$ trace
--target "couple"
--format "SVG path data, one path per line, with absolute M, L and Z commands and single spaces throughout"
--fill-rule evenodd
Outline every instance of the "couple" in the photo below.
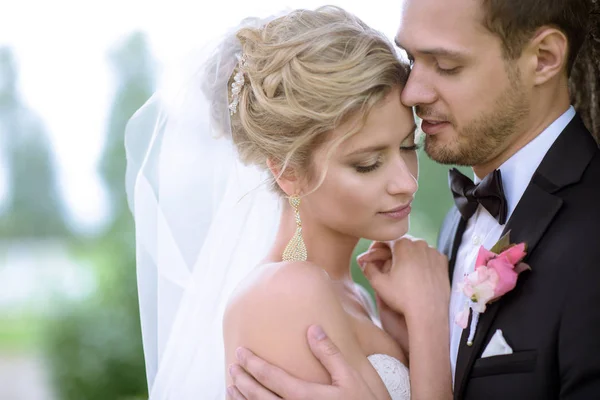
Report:
M 138 281 L 150 399 L 452 399 L 594 399 L 600 394 L 600 243 L 596 231 L 600 218 L 600 150 L 569 103 L 568 75 L 585 36 L 590 4 L 583 0 L 559 1 L 405 0 L 396 43 L 410 55 L 410 70 L 400 62 L 388 40 L 356 18 L 335 7 L 293 12 L 263 21 L 247 20 L 221 41 L 201 73 L 194 74 L 185 92 L 169 90 L 154 98 L 129 122 L 127 136 L 129 198 L 136 220 Z M 440 232 L 439 253 L 421 241 L 404 238 L 418 173 L 413 109 L 421 119 L 426 153 L 438 162 L 473 166 L 475 183 L 452 170 L 450 186 L 456 201 Z M 378 313 L 365 292 L 353 283 L 348 268 L 353 248 L 361 236 L 375 241 L 370 250 L 358 260 L 377 293 Z M 499 257 L 487 252 L 507 233 L 511 247 Z

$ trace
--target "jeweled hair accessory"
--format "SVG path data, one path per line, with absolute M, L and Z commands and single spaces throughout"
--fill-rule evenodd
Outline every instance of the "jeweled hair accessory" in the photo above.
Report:
M 232 97 L 231 102 L 229 105 L 230 115 L 234 115 L 237 111 L 238 106 L 239 102 L 239 95 L 244 84 L 245 84 L 245 80 L 243 68 L 246 66 L 246 59 L 244 55 L 237 54 L 238 64 L 237 72 L 234 76 L 234 82 L 232 82 L 231 87 Z

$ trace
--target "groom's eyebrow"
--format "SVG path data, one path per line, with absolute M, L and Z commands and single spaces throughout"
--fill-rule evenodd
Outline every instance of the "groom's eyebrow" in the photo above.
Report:
M 463 60 L 467 56 L 463 53 L 453 50 L 443 48 L 439 47 L 434 48 L 426 49 L 416 49 L 415 52 L 424 55 L 430 55 L 438 57 L 442 57 L 450 59 L 459 60 Z M 396 37 L 394 40 L 396 46 L 408 53 L 408 51 L 400 43 Z
M 431 49 L 424 49 L 418 50 L 418 53 L 428 55 L 450 59 L 457 60 L 461 60 L 465 58 L 464 54 L 459 52 L 447 49 L 439 48 L 433 48 Z

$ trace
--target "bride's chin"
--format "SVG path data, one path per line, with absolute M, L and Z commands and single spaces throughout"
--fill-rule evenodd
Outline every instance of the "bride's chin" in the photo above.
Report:
M 389 227 L 385 229 L 381 229 L 370 237 L 366 237 L 364 238 L 371 241 L 375 241 L 384 242 L 389 241 L 396 240 L 402 237 L 408 233 L 408 226 L 403 226 L 401 227 L 399 226 L 394 229 L 390 229 Z

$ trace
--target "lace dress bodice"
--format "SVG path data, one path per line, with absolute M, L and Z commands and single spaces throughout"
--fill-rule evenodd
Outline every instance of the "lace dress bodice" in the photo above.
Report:
M 389 393 L 392 400 L 410 400 L 410 386 L 409 371 L 407 367 L 395 358 L 384 354 L 375 354 L 368 356 L 368 359 L 381 378 Z
M 378 374 L 385 385 L 390 395 L 391 400 L 410 400 L 410 377 L 408 368 L 404 364 L 394 357 L 384 354 L 371 354 L 368 359 Z M 356 283 L 356 288 L 363 299 L 365 303 L 365 307 L 374 323 L 381 328 L 381 325 L 378 319 L 375 306 L 368 292 L 361 286 Z

